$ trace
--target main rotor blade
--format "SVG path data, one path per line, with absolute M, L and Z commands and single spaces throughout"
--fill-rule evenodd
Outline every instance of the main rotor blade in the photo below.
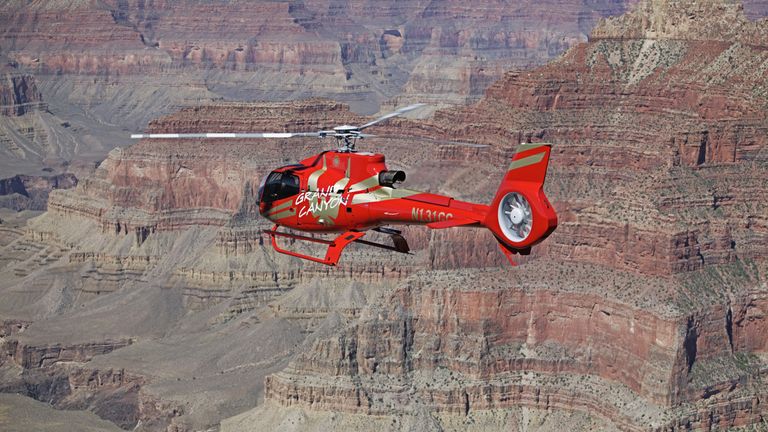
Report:
M 487 144 L 481 144 L 466 142 L 443 140 L 441 140 L 423 137 L 409 137 L 412 141 L 419 142 L 423 142 L 431 144 L 438 146 L 454 146 L 476 148 L 486 148 L 491 146 Z M 379 137 L 383 138 L 394 139 L 402 139 L 405 137 L 394 135 L 380 135 Z
M 408 106 L 404 107 L 382 116 L 359 127 L 358 130 L 361 130 L 393 117 L 401 115 L 427 105 L 422 103 L 418 103 Z
M 282 138 L 305 137 L 317 137 L 328 136 L 323 132 L 312 132 L 290 133 L 284 133 L 161 133 L 139 134 L 132 134 L 131 139 L 145 139 L 147 138 L 162 139 L 195 138 L 225 138 L 229 139 L 250 138 Z

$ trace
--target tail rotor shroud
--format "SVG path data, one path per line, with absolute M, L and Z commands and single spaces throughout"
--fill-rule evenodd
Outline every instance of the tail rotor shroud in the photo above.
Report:
M 527 254 L 532 246 L 544 240 L 556 229 L 558 221 L 556 213 L 545 195 L 543 188 L 551 151 L 551 145 L 543 143 L 525 143 L 519 145 L 506 174 L 499 187 L 495 197 L 491 204 L 491 209 L 485 220 L 484 225 L 493 232 L 503 251 L 511 261 L 514 253 Z

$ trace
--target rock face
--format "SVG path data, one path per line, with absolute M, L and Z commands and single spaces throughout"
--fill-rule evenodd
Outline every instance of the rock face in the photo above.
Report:
M 739 315 L 760 313 L 763 294 L 752 294 L 753 284 L 738 282 L 745 290 L 729 290 L 739 304 L 716 305 L 688 304 L 674 292 L 686 290 L 701 278 L 687 275 L 671 279 L 632 276 L 590 266 L 562 266 L 546 261 L 521 267 L 519 271 L 498 272 L 498 279 L 489 279 L 484 272 L 440 272 L 413 277 L 377 307 L 366 308 L 358 321 L 337 335 L 316 342 L 284 370 L 266 379 L 267 398 L 286 407 L 297 405 L 309 409 L 392 416 L 410 412 L 422 405 L 435 412 L 467 415 L 472 412 L 521 406 L 588 411 L 628 430 L 699 428 L 746 425 L 760 420 L 765 389 L 758 375 L 766 367 L 756 354 L 764 349 L 743 349 L 729 341 L 750 339 L 760 346 L 763 338 L 744 326 L 745 321 L 727 311 L 740 310 Z M 652 294 L 643 304 L 629 305 L 633 285 Z M 631 292 L 614 299 L 610 288 L 596 293 L 595 286 L 606 286 L 607 281 Z M 741 269 L 732 269 L 717 282 L 731 282 Z M 699 285 L 697 289 L 716 289 Z
M 313 91 L 313 85 L 329 87 L 325 91 L 374 93 L 403 85 L 408 75 L 398 76 L 397 69 L 408 72 L 418 63 L 420 85 L 433 87 L 423 93 L 479 96 L 486 85 L 502 70 L 512 66 L 538 64 L 551 58 L 573 43 L 583 38 L 598 18 L 623 12 L 626 2 L 607 1 L 527 2 L 511 5 L 488 1 L 470 6 L 457 2 L 354 2 L 343 8 L 322 1 L 249 3 L 222 1 L 202 3 L 191 1 L 181 3 L 124 1 L 80 2 L 74 4 L 9 2 L 1 19 L 6 24 L 3 39 L 18 61 L 41 72 L 89 74 L 129 74 L 133 72 L 162 72 L 171 68 L 211 68 L 224 71 L 257 71 L 272 76 L 276 71 L 283 75 L 281 82 L 273 82 L 270 91 L 291 92 L 297 75 L 304 75 L 301 92 Z M 453 71 L 427 70 L 439 54 L 455 67 Z M 458 88 L 448 81 L 441 81 L 436 73 L 463 82 L 464 88 Z M 246 83 L 245 91 L 269 91 Z M 222 87 L 228 85 L 226 76 L 220 75 Z
M 440 112 L 435 118 L 446 136 L 470 133 L 477 142 L 490 143 L 538 140 L 556 143 L 548 194 L 555 195 L 562 223 L 545 254 L 581 261 L 610 263 L 613 267 L 653 274 L 673 274 L 742 258 L 758 258 L 766 253 L 765 163 L 766 129 L 766 23 L 745 21 L 736 5 L 718 2 L 719 17 L 709 26 L 710 2 L 686 9 L 685 2 L 656 4 L 648 1 L 635 13 L 606 21 L 594 30 L 590 43 L 576 46 L 560 59 L 531 73 L 512 73 L 489 89 L 485 99 L 469 109 Z M 684 26 L 670 24 L 692 19 L 690 40 L 685 39 Z
M 5 158 L 19 163 L 0 166 L 0 177 L 33 173 L 45 158 L 100 160 L 115 146 L 130 144 L 125 130 L 142 130 L 150 120 L 183 107 L 218 100 L 286 100 L 320 96 L 349 103 L 356 112 L 371 114 L 381 106 L 416 100 L 442 106 L 477 101 L 486 87 L 508 69 L 542 64 L 584 38 L 599 17 L 622 13 L 634 0 L 503 3 L 485 2 L 469 7 L 458 1 L 433 3 L 418 1 L 357 1 L 342 5 L 324 1 L 247 2 L 220 0 L 210 2 L 120 1 L 35 2 L 8 0 L 0 8 L 0 52 L 27 76 L 33 76 L 48 105 L 48 114 L 0 128 L 0 143 L 7 147 Z
M 30 111 L 45 106 L 42 102 L 42 96 L 37 87 L 34 77 L 30 75 L 13 73 L 10 67 L 7 67 L 3 82 L 0 83 L 0 115 L 5 116 L 20 116 Z
M 45 210 L 47 206 L 48 196 L 51 190 L 58 189 L 67 189 L 75 187 L 77 183 L 77 179 L 72 173 L 67 173 L 48 177 L 19 175 L 9 178 L 0 180 L 0 206 L 10 208 L 18 211 L 23 210 Z
M 738 6 L 727 2 L 644 2 L 630 14 L 599 23 L 588 43 L 575 46 L 554 63 L 528 72 L 512 73 L 489 88 L 484 99 L 469 108 L 440 111 L 422 133 L 436 139 L 458 137 L 492 145 L 488 159 L 497 163 L 513 149 L 508 142 L 539 141 L 555 143 L 547 187 L 562 220 L 558 229 L 537 252 L 538 259 L 515 270 L 498 272 L 450 271 L 414 275 L 338 334 L 319 340 L 266 382 L 267 399 L 287 409 L 326 410 L 389 416 L 410 415 L 426 406 L 435 422 L 447 427 L 440 413 L 469 416 L 472 412 L 521 406 L 589 411 L 625 430 L 668 430 L 737 427 L 760 422 L 764 415 L 764 337 L 757 334 L 764 325 L 768 236 L 765 208 L 768 161 L 765 157 L 768 101 L 766 74 L 768 21 L 747 21 Z M 265 414 L 258 407 L 249 418 Z

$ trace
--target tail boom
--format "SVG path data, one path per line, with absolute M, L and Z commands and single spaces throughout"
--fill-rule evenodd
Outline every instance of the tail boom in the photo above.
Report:
M 446 196 L 423 192 L 419 192 L 404 198 L 395 205 L 387 202 L 374 202 L 369 205 L 370 214 L 376 221 L 392 224 L 425 225 L 433 229 L 442 229 L 460 226 L 480 226 L 485 218 L 488 211 L 488 206 L 458 200 Z

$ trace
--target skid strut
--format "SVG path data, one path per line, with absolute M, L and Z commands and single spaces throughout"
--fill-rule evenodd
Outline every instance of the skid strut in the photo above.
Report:
M 399 232 L 392 232 L 380 231 L 391 235 L 395 246 L 391 246 L 360 239 L 366 234 L 362 231 L 346 231 L 333 240 L 320 239 L 303 235 L 281 232 L 278 231 L 279 225 L 274 225 L 271 230 L 262 231 L 270 236 L 272 245 L 277 252 L 323 264 L 332 266 L 336 266 L 345 247 L 354 242 L 402 253 L 409 253 L 409 248 L 405 239 L 401 236 Z M 326 245 L 328 246 L 325 257 L 321 258 L 285 249 L 279 246 L 277 242 L 277 237 L 284 237 L 302 241 L 306 241 Z

